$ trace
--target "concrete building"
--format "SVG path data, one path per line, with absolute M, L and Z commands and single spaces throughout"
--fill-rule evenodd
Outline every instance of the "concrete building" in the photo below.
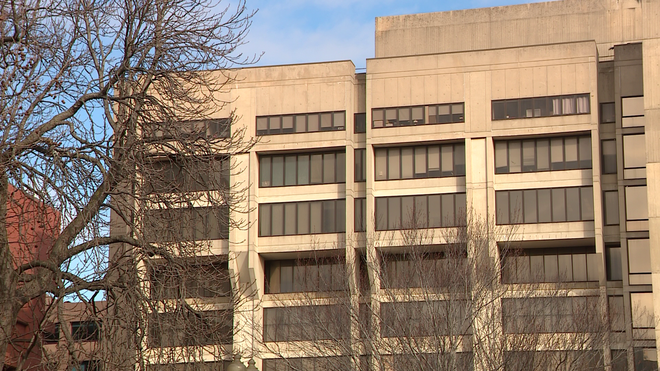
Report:
M 296 357 L 295 351 L 276 353 L 262 343 L 281 344 L 303 340 L 297 336 L 271 334 L 268 327 L 286 302 L 295 307 L 298 292 L 324 290 L 304 288 L 292 273 L 301 258 L 320 255 L 377 267 L 381 256 L 398 252 L 404 245 L 407 215 L 415 215 L 415 226 L 435 232 L 432 244 L 443 245 L 442 232 L 456 226 L 461 209 L 496 222 L 495 235 L 515 224 L 511 239 L 517 242 L 516 270 L 542 268 L 542 282 L 570 282 L 571 296 L 594 297 L 613 316 L 617 313 L 606 360 L 624 359 L 614 370 L 655 370 L 660 329 L 653 318 L 660 318 L 660 130 L 660 2 L 653 0 L 565 0 L 503 7 L 376 18 L 376 57 L 367 61 L 366 73 L 357 74 L 351 61 L 247 68 L 234 71 L 236 80 L 227 92 L 218 93 L 230 104 L 217 111 L 217 118 L 237 117 L 231 129 L 243 128 L 248 136 L 261 138 L 251 151 L 231 157 L 231 162 L 244 171 L 231 176 L 231 185 L 248 184 L 247 213 L 232 214 L 250 227 L 217 234 L 211 244 L 213 253 L 230 257 L 227 269 L 239 276 L 235 284 L 256 282 L 256 294 L 240 308 L 234 308 L 235 322 L 247 323 L 242 316 L 257 316 L 233 335 L 233 352 L 251 353 L 257 336 L 257 366 L 264 371 L 281 370 L 280 357 Z M 503 284 L 526 284 L 523 272 L 502 276 Z M 504 260 L 495 242 L 487 250 L 494 261 Z M 354 291 L 360 276 L 358 267 L 349 272 Z M 377 296 L 379 288 L 371 278 L 371 297 Z M 393 236 L 385 240 L 373 237 L 386 232 Z

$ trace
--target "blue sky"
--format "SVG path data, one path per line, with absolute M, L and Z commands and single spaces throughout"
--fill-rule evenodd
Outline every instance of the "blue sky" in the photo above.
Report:
M 242 47 L 241 52 L 248 54 L 259 54 L 264 53 L 258 65 L 267 65 L 301 63 L 352 59 L 357 68 L 365 67 L 365 60 L 374 56 L 374 32 L 375 18 L 381 16 L 420 13 L 507 5 L 534 2 L 539 0 L 364 0 L 247 0 L 247 6 L 252 9 L 259 9 L 253 20 L 247 44 Z

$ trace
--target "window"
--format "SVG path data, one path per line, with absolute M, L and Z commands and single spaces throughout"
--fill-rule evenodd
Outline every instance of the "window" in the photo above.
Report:
M 573 187 L 568 188 L 534 189 L 528 190 L 496 191 L 497 224 L 524 224 L 553 222 L 590 221 L 594 220 L 593 211 L 593 187 Z
M 547 138 L 500 141 L 495 141 L 495 174 L 548 171 L 578 169 L 588 169 L 592 168 L 591 143 L 591 136 L 581 136 L 577 137 Z
M 381 148 L 375 149 L 376 164 L 375 165 L 375 180 L 388 180 L 461 176 L 465 176 L 465 145 L 462 143 L 451 144 L 405 147 Z
M 605 225 L 619 225 L 619 204 L 618 191 L 603 191 L 604 199 L 604 219 Z
M 284 358 L 264 359 L 262 365 L 263 371 L 299 371 L 297 370 L 312 371 L 341 370 L 350 370 L 354 369 L 350 357 L 344 356 L 332 356 L 330 357 L 315 357 L 293 358 Z M 362 371 L 367 371 L 367 368 L 358 369 Z
M 289 260 L 279 260 L 265 261 L 266 287 L 266 293 L 273 294 L 278 293 L 301 292 L 316 292 L 341 291 L 346 289 L 346 273 L 345 264 L 343 258 L 333 257 L 335 258 L 325 258 Z
M 265 342 L 308 341 L 347 339 L 349 335 L 350 321 L 349 309 L 343 305 L 319 305 L 315 306 L 290 306 L 264 309 L 264 328 L 263 337 Z
M 169 242 L 203 240 L 223 239 L 227 239 L 229 234 L 229 210 L 227 206 L 219 206 L 217 207 L 181 208 L 165 209 L 149 209 L 144 212 L 144 233 L 147 240 L 153 242 Z
M 274 187 L 318 184 L 345 183 L 346 166 L 345 153 L 334 151 L 332 152 L 319 152 L 300 154 L 274 155 L 263 155 L 259 156 L 260 182 L 260 187 Z
M 648 292 L 644 292 L 642 293 L 630 293 L 632 316 L 633 337 L 636 339 L 654 339 L 654 334 L 655 323 L 654 318 L 653 293 Z
M 145 128 L 145 137 L 152 139 L 183 139 L 188 140 L 196 138 L 206 139 L 229 138 L 231 129 L 231 118 L 223 118 L 221 119 L 195 120 L 176 122 L 154 123 Z
M 622 97 L 622 127 L 635 127 L 644 126 L 644 99 L 643 95 L 638 97 Z
M 648 207 L 647 186 L 625 186 L 626 210 L 626 217 L 628 221 L 641 220 L 648 220 Z
M 631 285 L 638 284 L 651 284 L 651 263 L 649 239 L 630 239 L 627 241 L 628 245 L 628 251 L 629 281 Z
M 150 268 L 151 298 L 156 300 L 184 298 L 225 297 L 231 295 L 231 287 L 227 261 L 225 259 L 217 261 L 205 263 L 201 262 L 187 262 L 182 260 L 170 262 L 154 262 L 154 266 Z
M 394 371 L 427 370 L 449 370 L 474 371 L 473 353 L 465 351 L 463 352 L 447 352 L 439 351 L 436 353 L 421 353 L 416 349 L 410 354 L 403 354 L 381 355 L 382 366 L 381 370 Z M 366 371 L 369 369 L 362 369 Z
M 45 343 L 50 344 L 59 342 L 60 334 L 60 323 L 51 323 L 45 325 L 42 334 L 42 338 Z
M 509 334 L 516 333 L 529 333 L 533 334 L 542 333 L 583 333 L 598 330 L 599 322 L 593 320 L 596 314 L 594 308 L 599 308 L 599 297 L 533 297 L 517 299 L 502 298 L 502 316 L 504 332 Z
M 458 123 L 465 122 L 464 107 L 464 103 L 452 103 L 448 104 L 442 104 L 423 106 L 414 106 L 383 108 L 377 108 L 372 110 L 372 127 L 376 128 L 433 124 Z
M 355 113 L 354 116 L 354 133 L 366 133 L 366 113 Z
M 355 214 L 354 219 L 354 226 L 355 232 L 362 232 L 366 231 L 367 222 L 366 217 L 367 217 L 366 208 L 366 198 L 355 198 L 354 200 L 355 206 L 354 210 Z
M 230 166 L 230 161 L 228 157 L 207 157 L 196 158 L 182 158 L 168 157 L 154 160 L 147 163 L 141 175 L 145 178 L 144 185 L 147 193 L 175 193 L 201 191 L 207 191 L 225 189 L 229 188 Z
M 624 173 L 624 179 L 645 178 L 645 171 L 638 171 L 641 169 L 645 169 L 646 165 L 646 149 L 645 134 L 639 134 L 635 135 L 624 135 L 623 140 Z
M 355 149 L 354 154 L 355 158 L 354 159 L 355 164 L 354 167 L 354 182 L 362 182 L 366 181 L 366 167 L 367 169 L 366 160 L 366 149 Z
M 334 200 L 312 201 L 285 203 L 259 204 L 259 236 L 263 237 L 270 236 L 299 235 L 325 233 L 338 233 L 345 232 L 345 199 Z
M 90 360 L 86 361 L 82 361 L 78 364 L 73 364 L 70 370 L 73 371 L 102 371 L 102 366 L 101 361 L 95 360 Z
M 267 116 L 258 116 L 256 119 L 257 135 L 268 135 L 298 133 L 304 133 L 324 131 L 341 131 L 345 130 L 345 111 L 330 111 L 332 112 L 309 113 L 279 115 Z
M 73 340 L 80 341 L 97 341 L 99 338 L 99 327 L 97 322 L 93 321 L 85 321 L 81 322 L 71 322 L 71 335 Z
M 376 230 L 390 230 L 426 228 L 453 227 L 463 225 L 465 221 L 466 193 L 457 193 L 455 194 L 445 194 L 410 196 L 381 197 L 376 199 Z
M 634 348 L 634 357 L 635 371 L 655 371 L 658 369 L 657 350 L 656 348 Z
M 504 356 L 506 360 L 505 363 L 504 371 L 522 371 L 533 370 L 542 371 L 575 370 L 605 371 L 605 369 L 602 351 L 598 350 L 529 350 L 525 351 L 505 351 Z M 623 370 L 614 369 L 611 371 L 628 371 L 626 363 Z M 531 349 L 526 346 L 522 349 Z
M 564 248 L 530 249 L 516 250 L 504 253 L 502 257 L 502 283 L 508 283 L 568 282 L 598 282 L 599 278 L 598 268 L 600 263 L 594 247 L 582 248 L 576 247 L 574 248 Z
M 218 371 L 227 370 L 227 368 L 232 361 L 218 361 L 216 362 L 194 362 L 178 363 L 156 364 L 151 364 L 147 365 L 147 371 Z
M 458 336 L 471 334 L 472 317 L 469 312 L 471 305 L 465 300 L 447 300 L 445 301 L 399 302 L 385 302 L 380 304 L 381 328 L 381 336 L 385 338 L 400 337 L 408 338 L 441 335 L 450 335 Z
M 607 262 L 606 260 L 607 268 L 607 279 L 611 281 L 621 281 L 623 276 L 622 275 L 622 264 L 621 247 L 610 247 L 606 248 L 606 254 Z
M 383 254 L 381 258 L 381 288 L 386 289 L 409 288 L 434 288 L 445 287 L 449 289 L 464 288 L 465 278 L 470 274 L 467 262 L 467 251 L 462 248 L 451 249 L 429 252 L 420 252 L 416 251 L 409 254 Z M 457 278 L 462 281 L 457 283 Z
M 600 106 L 600 120 L 601 124 L 612 123 L 616 121 L 615 107 L 615 103 L 613 102 L 609 102 L 605 103 L 601 103 Z
M 610 140 L 604 140 L 601 142 L 602 164 L 602 174 L 616 174 L 617 172 L 616 146 L 616 141 L 614 139 Z
M 586 114 L 590 113 L 590 94 L 579 94 L 577 95 L 553 96 L 547 97 L 525 98 L 492 101 L 492 120 L 500 120 L 539 117 L 545 117 L 563 115 L 567 115 Z
M 149 346 L 153 348 L 164 347 L 187 346 L 197 346 L 219 344 L 227 344 L 231 343 L 233 334 L 233 312 L 230 310 L 222 310 L 195 312 L 188 311 L 187 309 L 181 309 L 173 312 L 153 313 L 149 315 L 149 331 L 148 336 Z

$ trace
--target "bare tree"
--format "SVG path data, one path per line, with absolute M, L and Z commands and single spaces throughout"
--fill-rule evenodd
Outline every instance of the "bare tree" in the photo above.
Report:
M 243 0 L 230 4 L 204 0 L 138 0 L 116 1 L 76 0 L 0 1 L 0 225 L 0 355 L 10 347 L 21 350 L 14 366 L 18 370 L 27 367 L 28 354 L 42 345 L 41 332 L 49 316 L 67 296 L 89 303 L 91 294 L 102 289 L 110 301 L 101 334 L 137 352 L 113 363 L 145 369 L 149 361 L 158 361 L 150 347 L 165 349 L 181 331 L 199 333 L 200 328 L 227 338 L 227 324 L 235 294 L 223 283 L 221 292 L 210 293 L 199 278 L 187 278 L 181 290 L 174 292 L 170 283 L 197 270 L 229 283 L 231 258 L 213 259 L 218 250 L 210 240 L 226 239 L 230 229 L 244 227 L 240 208 L 243 184 L 228 185 L 230 176 L 241 170 L 231 164 L 231 155 L 248 150 L 254 143 L 230 123 L 239 119 L 226 109 L 223 89 L 232 79 L 230 67 L 252 61 L 237 52 L 247 33 L 252 15 Z M 34 327 L 19 337 L 15 330 L 20 310 L 35 301 L 43 303 L 46 294 L 52 298 L 50 306 L 41 305 Z M 227 298 L 225 305 L 190 301 L 187 292 Z M 184 337 L 180 344 L 207 347 L 224 339 L 189 339 Z M 15 232 L 31 228 L 38 219 L 43 233 L 37 237 Z M 150 319 L 161 327 L 160 336 L 150 336 L 146 320 Z M 22 206 L 15 202 L 17 195 L 33 201 Z M 172 329 L 182 319 L 192 324 Z M 119 223 L 109 226 L 110 213 Z M 43 247 L 36 253 L 29 249 L 36 244 Z M 39 205 L 38 210 L 28 210 L 25 205 Z M 218 357 L 224 351 L 216 346 Z M 113 262 L 107 259 L 112 250 Z
M 568 277 L 559 271 L 555 277 L 546 276 L 543 269 L 532 271 L 529 262 L 523 279 L 524 259 L 531 260 L 510 241 L 511 232 L 469 215 L 459 227 L 446 229 L 438 235 L 427 229 L 411 228 L 393 232 L 383 232 L 368 241 L 367 249 L 357 249 L 355 260 L 342 250 L 336 253 L 341 269 L 335 274 L 320 274 L 328 262 L 328 257 L 319 257 L 320 250 L 307 257 L 287 263 L 293 268 L 292 285 L 283 291 L 276 289 L 272 298 L 266 299 L 263 328 L 264 370 L 306 370 L 314 364 L 316 369 L 341 370 L 507 370 L 604 370 L 605 366 L 625 364 L 625 359 L 610 354 L 610 327 L 608 318 L 617 314 L 609 313 L 593 282 L 576 283 L 581 277 Z M 267 285 L 272 282 L 282 285 L 282 270 L 276 266 L 285 262 L 267 262 L 266 267 L 276 267 L 280 273 L 267 274 Z M 574 254 L 575 265 L 584 261 L 586 272 L 586 254 Z M 342 273 L 348 278 L 333 286 Z M 330 278 L 333 285 L 321 282 Z

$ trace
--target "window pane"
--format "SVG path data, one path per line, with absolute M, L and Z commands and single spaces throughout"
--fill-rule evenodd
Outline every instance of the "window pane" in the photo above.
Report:
M 527 172 L 536 171 L 536 163 L 535 154 L 536 150 L 535 145 L 535 140 L 525 140 L 522 144 L 522 171 Z
M 508 150 L 509 158 L 509 172 L 514 173 L 521 172 L 521 141 L 511 141 L 507 144 L 509 144 L 509 152 Z
M 428 146 L 428 177 L 440 177 L 440 146 Z
M 354 160 L 355 164 L 354 167 L 354 180 L 357 182 L 366 181 L 366 160 L 365 162 L 366 150 L 364 149 L 355 149 L 354 154 Z
M 629 273 L 651 273 L 650 250 L 649 239 L 632 239 L 628 241 Z
M 287 116 L 283 116 L 282 119 L 282 132 L 285 133 L 292 133 L 294 130 L 294 123 L 293 121 L 294 117 L 289 115 Z
M 284 210 L 285 214 L 284 216 L 285 220 L 284 235 L 291 235 L 296 234 L 297 221 L 297 217 L 296 213 L 297 205 L 296 203 L 287 203 Z
M 544 257 L 545 282 L 559 282 L 558 256 L 557 255 L 548 255 Z
M 621 250 L 620 246 L 615 248 L 607 248 L 606 252 L 607 254 L 607 279 L 613 281 L 618 281 L 622 280 L 622 265 Z
M 427 196 L 415 196 L 415 217 L 417 224 L 419 228 L 424 228 L 428 227 L 427 206 Z
M 506 118 L 517 118 L 519 117 L 518 110 L 518 100 L 513 100 L 511 101 L 507 101 L 505 104 L 506 114 Z
M 457 225 L 465 225 L 467 214 L 466 216 L 467 201 L 467 197 L 465 193 L 455 194 L 455 217 Z
M 558 258 L 559 273 L 559 277 L 560 281 L 567 282 L 573 281 L 573 273 L 572 260 L 571 255 L 559 255 Z
M 310 202 L 310 233 L 314 234 L 317 233 L 322 233 L 322 202 Z
M 334 128 L 339 130 L 344 128 L 345 126 L 345 112 L 335 112 L 333 115 L 333 124 Z
M 593 187 L 580 187 L 581 196 L 580 194 L 581 208 L 581 220 L 585 221 L 589 221 L 594 220 L 593 192 Z
M 533 100 L 531 99 L 521 99 L 520 101 L 521 117 L 529 118 L 534 117 L 533 112 Z
M 576 98 L 568 96 L 570 97 L 562 97 L 562 114 L 566 115 L 567 114 L 576 114 L 575 99 Z
M 307 202 L 301 202 L 297 204 L 297 234 L 309 234 L 310 230 L 309 203 Z
M 273 156 L 272 159 L 272 186 L 282 186 L 284 182 L 284 160 L 282 156 Z
M 577 138 L 573 137 L 569 138 L 565 138 L 564 142 L 565 148 L 565 169 L 577 169 L 579 164 L 578 163 L 578 149 L 577 142 L 578 144 Z
M 382 109 L 376 109 L 372 110 L 372 115 L 373 127 L 375 128 L 379 128 L 384 126 L 383 123 L 384 118 Z
M 323 177 L 323 155 L 317 154 L 319 155 L 311 155 L 311 161 L 310 168 L 311 172 L 310 183 L 313 184 L 318 184 L 322 183 Z
M 410 112 L 410 107 L 402 107 L 404 108 L 399 108 L 398 111 L 399 117 L 398 117 L 400 126 L 401 125 L 407 126 L 411 125 Z
M 583 169 L 591 168 L 592 157 L 591 138 L 589 137 L 579 137 L 579 167 Z
M 537 208 L 536 197 L 537 193 L 536 190 L 524 190 L 524 223 L 536 223 L 538 219 L 537 218 Z
M 335 225 L 336 221 L 335 214 L 335 201 L 333 200 L 322 201 L 323 212 L 322 219 L 322 233 L 328 233 L 335 232 Z
M 618 191 L 605 191 L 604 194 L 604 199 L 605 225 L 619 225 L 619 206 Z
M 637 116 L 642 116 L 645 114 L 644 109 L 644 97 L 627 97 L 622 99 L 622 117 Z
M 454 194 L 447 194 L 442 196 L 442 227 L 454 226 L 456 225 L 455 220 L 455 215 Z
M 572 254 L 573 266 L 573 280 L 577 282 L 587 282 L 586 254 Z
M 278 236 L 283 235 L 284 219 L 284 204 L 271 204 L 272 214 L 272 236 Z
M 454 167 L 453 150 L 452 146 L 445 146 L 447 145 L 441 147 L 441 153 L 442 175 L 445 176 L 450 176 L 454 175 Z
M 346 163 L 345 154 L 344 152 L 340 152 L 336 154 L 336 182 L 340 183 L 344 183 L 345 182 L 346 174 Z
M 335 183 L 335 170 L 336 172 L 335 163 L 335 153 L 323 154 L 323 183 Z
M 496 214 L 497 224 L 510 224 L 509 215 L 509 195 L 507 191 L 496 191 Z
M 465 168 L 466 164 L 465 157 L 465 144 L 457 144 L 452 147 L 454 147 L 454 175 L 459 176 L 465 175 Z
M 495 142 L 495 165 L 496 169 L 495 170 L 496 174 L 508 173 L 508 157 L 507 142 L 503 141 L 498 141 L 500 142 Z
M 332 128 L 332 114 L 330 113 L 322 113 L 321 115 L 320 113 L 321 119 L 321 130 L 331 130 Z
M 257 125 L 257 135 L 267 134 L 268 130 L 268 119 L 265 117 L 258 117 L 256 121 Z
M 269 133 L 274 134 L 274 133 L 278 133 L 280 132 L 281 124 L 281 117 L 270 117 L 269 120 Z
M 426 167 L 426 147 L 415 147 L 415 177 L 425 177 L 427 168 Z
M 566 188 L 566 203 L 567 221 L 577 221 L 581 220 L 580 213 L 580 188 Z
M 376 180 L 387 180 L 387 149 L 375 149 L 375 176 Z
M 601 123 L 614 123 L 616 118 L 615 111 L 615 105 L 612 101 L 611 103 L 601 103 Z
M 602 158 L 602 168 L 603 174 L 616 174 L 617 170 L 616 155 L 616 140 L 605 140 L 601 142 Z
M 565 189 L 562 188 L 558 189 L 552 189 L 552 222 L 562 222 L 566 221 L 566 210 Z
M 429 220 L 428 220 L 430 228 L 436 228 L 442 226 L 441 219 L 441 199 L 440 195 L 428 195 L 428 210 Z
M 271 187 L 271 157 L 260 157 L 260 187 Z
M 413 107 L 412 110 L 412 116 L 413 124 L 415 125 L 424 124 L 424 107 Z
M 551 170 L 560 170 L 564 169 L 564 165 L 563 142 L 563 138 L 556 138 L 551 140 Z
M 319 115 L 317 114 L 311 114 L 307 116 L 307 131 L 310 132 L 315 132 L 319 131 Z
M 648 211 L 647 190 L 647 186 L 637 186 L 635 187 L 625 187 L 626 216 L 627 220 L 643 220 L 648 219 Z
M 271 236 L 270 220 L 271 222 L 271 209 L 270 205 L 265 204 L 259 206 L 259 221 L 260 231 L 259 236 Z
M 390 197 L 388 200 L 388 229 L 392 230 L 395 229 L 399 229 L 401 225 L 401 199 L 398 197 Z
M 400 198 L 401 199 L 402 228 L 407 229 L 419 227 L 416 217 L 414 213 L 414 197 L 410 196 Z
M 550 162 L 549 157 L 550 159 L 549 153 L 550 141 L 545 139 L 536 141 L 536 154 L 537 158 L 536 167 L 538 171 L 543 171 L 550 170 Z
M 645 137 L 643 133 L 638 135 L 623 135 L 624 165 L 625 168 L 641 168 L 646 166 L 646 152 Z
M 388 198 L 376 198 L 376 211 L 376 230 L 387 230 L 387 210 Z
M 307 131 L 306 124 L 306 115 L 296 115 L 295 118 L 295 123 L 296 127 L 295 131 L 298 133 L 305 132 Z
M 523 223 L 523 191 L 509 191 L 509 199 L 510 207 L 509 205 L 510 215 L 510 220 L 512 224 Z
M 492 102 L 492 114 L 493 120 L 501 120 L 506 118 L 505 103 L 500 101 L 501 102 Z
M 335 232 L 346 232 L 346 203 L 344 199 L 341 200 L 335 200 L 335 207 L 336 219 Z
M 398 148 L 390 148 L 388 151 L 388 179 L 392 180 L 393 179 L 400 179 L 400 152 Z
M 401 163 L 402 179 L 408 179 L 413 178 L 413 148 L 401 148 Z M 415 164 L 415 169 L 417 166 Z
M 547 103 L 548 99 L 546 97 L 543 97 L 539 98 L 534 98 L 534 117 L 540 117 L 549 116 L 549 114 L 547 110 Z
M 537 191 L 538 207 L 538 223 L 551 222 L 552 220 L 552 212 L 551 191 L 548 189 L 541 189 Z
M 297 156 L 285 156 L 285 185 L 289 186 L 292 185 L 296 185 L 297 179 L 296 171 L 297 165 Z
M 631 303 L 633 328 L 654 328 L 655 324 L 653 317 L 653 293 L 631 293 L 630 295 Z
M 310 183 L 310 178 L 309 180 L 310 175 L 309 171 L 310 161 L 310 155 L 298 155 L 298 162 L 297 181 L 298 185 L 305 185 Z

